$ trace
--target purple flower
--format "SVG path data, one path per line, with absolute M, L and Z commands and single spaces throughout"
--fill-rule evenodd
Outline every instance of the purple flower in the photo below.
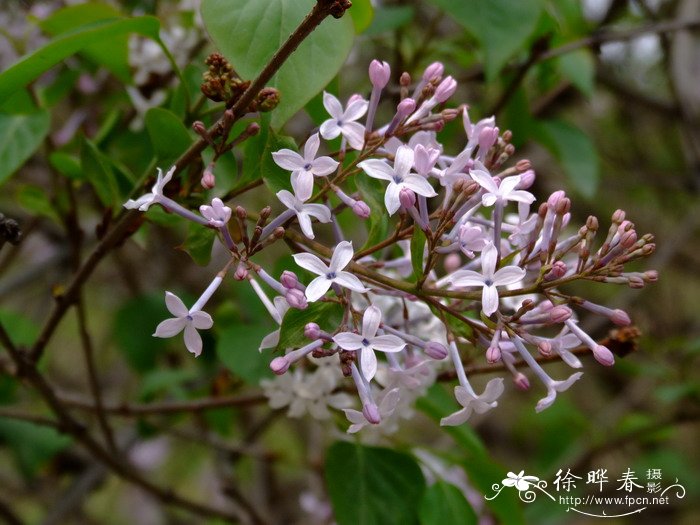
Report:
M 170 292 L 166 292 L 165 297 L 166 307 L 175 317 L 162 321 L 156 328 L 153 337 L 167 338 L 172 337 L 184 330 L 184 341 L 188 351 L 192 353 L 196 356 L 200 355 L 202 348 L 202 340 L 197 330 L 211 328 L 213 324 L 213 320 L 209 314 L 200 310 L 192 311 L 188 309 L 180 298 Z
M 514 189 L 519 185 L 521 179 L 520 175 L 505 177 L 498 186 L 488 173 L 482 170 L 470 170 L 470 177 L 486 190 L 482 197 L 482 205 L 487 206 L 491 206 L 498 202 L 515 201 L 530 204 L 535 200 L 535 197 L 527 191 Z
M 331 221 L 331 212 L 325 205 L 312 203 L 306 204 L 297 196 L 286 190 L 282 190 L 276 193 L 279 200 L 288 208 L 296 214 L 301 229 L 306 237 L 313 239 L 314 235 L 312 227 L 311 217 L 316 217 L 321 223 L 327 223 Z
M 151 205 L 156 203 L 163 194 L 164 187 L 171 179 L 176 169 L 176 166 L 172 166 L 164 176 L 161 168 L 157 168 L 158 173 L 156 181 L 152 188 L 150 193 L 147 193 L 135 200 L 129 199 L 124 205 L 125 208 L 130 209 L 137 209 L 140 211 L 147 211 Z
M 367 100 L 359 99 L 349 103 L 347 109 L 344 111 L 338 99 L 334 96 L 324 91 L 323 100 L 324 106 L 332 118 L 323 122 L 320 127 L 320 133 L 322 137 L 328 140 L 333 139 L 342 134 L 347 140 L 350 147 L 357 150 L 361 150 L 363 146 L 365 129 L 363 125 L 355 121 L 362 117 L 367 110 L 368 104 Z
M 211 205 L 204 205 L 200 206 L 200 212 L 209 222 L 213 227 L 220 228 L 227 224 L 231 217 L 232 212 L 230 208 L 224 205 L 223 201 L 218 198 L 213 198 Z
M 459 385 L 454 387 L 454 393 L 457 400 L 463 408 L 452 414 L 441 419 L 440 426 L 454 426 L 459 425 L 467 421 L 473 412 L 481 414 L 497 406 L 497 400 L 504 391 L 503 378 L 496 378 L 489 381 L 484 391 L 481 395 L 476 395 L 472 389 Z

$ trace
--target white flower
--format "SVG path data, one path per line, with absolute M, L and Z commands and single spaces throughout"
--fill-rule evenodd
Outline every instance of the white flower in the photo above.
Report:
M 482 230 L 476 226 L 461 225 L 459 231 L 459 245 L 461 250 L 467 257 L 472 258 L 475 256 L 474 251 L 481 251 L 488 243 Z
M 342 271 L 350 262 L 354 254 L 351 242 L 343 241 L 336 246 L 328 266 L 315 255 L 307 253 L 294 254 L 295 262 L 301 267 L 318 275 L 307 287 L 305 292 L 308 302 L 314 302 L 323 296 L 334 283 L 354 291 L 362 293 L 369 291 L 356 276 L 349 272 Z
M 319 204 L 306 204 L 297 196 L 286 190 L 282 190 L 276 193 L 279 200 L 288 208 L 296 213 L 298 221 L 302 231 L 306 237 L 313 239 L 314 235 L 312 227 L 311 217 L 316 217 L 321 223 L 327 223 L 331 221 L 331 212 L 325 205 Z
M 532 476 L 528 476 L 524 475 L 524 470 L 519 472 L 517 475 L 512 472 L 508 472 L 506 479 L 503 479 L 502 482 L 503 486 L 510 487 L 514 487 L 520 492 L 528 490 L 531 484 L 538 482 L 539 478 Z
M 342 348 L 349 351 L 360 351 L 360 367 L 366 380 L 370 381 L 375 376 L 377 369 L 377 360 L 374 351 L 391 352 L 400 352 L 406 345 L 405 341 L 394 335 L 376 335 L 378 329 L 381 322 L 381 310 L 375 306 L 371 306 L 366 309 L 364 314 L 361 335 L 350 332 L 337 333 L 332 339 Z
M 275 163 L 284 169 L 292 172 L 291 179 L 295 192 L 302 201 L 309 199 L 313 191 L 313 180 L 314 176 L 326 176 L 332 173 L 337 167 L 339 163 L 331 158 L 326 156 L 315 158 L 317 152 L 320 144 L 320 139 L 318 133 L 311 135 L 305 144 L 303 157 L 297 153 L 289 149 L 283 149 L 272 153 Z
M 155 329 L 154 337 L 168 338 L 178 334 L 184 329 L 184 339 L 187 349 L 196 356 L 200 355 L 202 348 L 202 340 L 197 330 L 211 328 L 213 324 L 213 320 L 209 314 L 199 310 L 190 312 L 180 298 L 170 292 L 166 292 L 165 296 L 165 300 L 167 308 L 175 317 L 162 321 Z
M 150 206 L 158 201 L 159 197 L 163 196 L 164 187 L 171 179 L 176 169 L 176 166 L 172 166 L 164 176 L 161 168 L 157 168 L 158 173 L 156 181 L 152 188 L 150 193 L 145 194 L 136 200 L 129 199 L 124 205 L 125 208 L 130 209 L 137 209 L 140 211 L 147 211 Z
M 482 395 L 477 396 L 473 390 L 459 385 L 454 388 L 454 394 L 462 409 L 446 417 L 442 418 L 440 424 L 443 426 L 454 426 L 459 425 L 467 421 L 473 412 L 481 414 L 497 406 L 497 400 L 504 391 L 503 378 L 496 378 L 489 381 Z
M 470 171 L 470 177 L 486 190 L 482 197 L 482 205 L 487 206 L 491 206 L 498 202 L 515 201 L 530 204 L 536 199 L 532 194 L 526 191 L 514 189 L 519 185 L 521 179 L 520 175 L 513 176 L 504 178 L 498 186 L 492 177 L 485 171 L 477 169 Z
M 231 217 L 232 211 L 229 207 L 225 206 L 222 200 L 218 198 L 213 198 L 211 205 L 204 205 L 200 206 L 200 212 L 209 222 L 214 228 L 220 228 L 227 224 Z
M 382 422 L 391 416 L 396 408 L 400 398 L 399 389 L 395 388 L 388 391 L 385 391 L 380 394 L 381 398 L 378 405 L 379 414 Z M 369 424 L 363 413 L 360 411 L 352 409 L 342 409 L 351 425 L 346 432 L 351 434 L 357 432 Z
M 350 147 L 357 150 L 361 150 L 363 146 L 365 129 L 363 125 L 354 121 L 362 117 L 366 113 L 368 106 L 368 101 L 361 99 L 357 99 L 350 103 L 345 111 L 337 98 L 331 94 L 324 91 L 323 98 L 323 105 L 332 118 L 323 122 L 320 127 L 320 133 L 322 137 L 328 140 L 336 138 L 341 134 L 346 138 Z
M 449 280 L 455 287 L 483 287 L 482 294 L 482 309 L 485 315 L 489 316 L 498 310 L 499 300 L 497 286 L 509 285 L 520 281 L 525 275 L 525 270 L 517 266 L 507 266 L 495 271 L 497 258 L 497 250 L 493 244 L 489 242 L 481 253 L 481 259 L 482 273 L 469 270 L 459 270 L 449 276 Z
M 273 316 L 276 322 L 281 325 L 283 317 L 289 309 L 289 305 L 285 298 L 281 296 L 274 297 L 274 308 L 277 315 Z M 259 351 L 269 348 L 275 348 L 279 342 L 281 329 L 278 329 L 265 336 L 262 340 L 259 347 Z
M 550 380 L 546 382 L 547 392 L 547 396 L 539 400 L 535 408 L 536 412 L 540 412 L 552 405 L 555 400 L 558 393 L 565 391 L 583 375 L 583 372 L 578 372 L 571 375 L 566 380 L 560 381 Z
M 370 177 L 390 181 L 385 194 L 385 205 L 390 215 L 394 214 L 400 207 L 399 194 L 404 187 L 420 195 L 427 197 L 432 197 L 438 195 L 425 178 L 419 175 L 410 173 L 414 158 L 414 150 L 409 146 L 402 145 L 397 149 L 393 168 L 384 161 L 376 159 L 370 159 L 359 163 L 358 167 L 362 168 Z

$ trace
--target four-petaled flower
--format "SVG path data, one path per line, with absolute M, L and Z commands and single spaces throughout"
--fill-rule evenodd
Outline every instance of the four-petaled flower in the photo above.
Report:
M 482 197 L 482 205 L 487 206 L 491 206 L 498 202 L 504 204 L 508 201 L 515 201 L 530 204 L 535 200 L 535 197 L 527 191 L 515 189 L 521 181 L 520 175 L 503 178 L 499 186 L 494 179 L 485 171 L 477 169 L 470 171 L 470 177 L 486 190 Z
M 390 390 L 386 390 L 382 392 L 378 407 L 379 414 L 382 421 L 390 417 L 394 412 L 400 399 L 400 391 L 398 387 Z M 351 425 L 346 432 L 350 434 L 355 433 L 362 429 L 370 423 L 366 418 L 362 411 L 351 409 L 342 409 Z
M 209 222 L 214 228 L 220 228 L 227 224 L 231 217 L 232 211 L 229 207 L 225 206 L 222 200 L 218 198 L 214 198 L 212 201 L 211 206 L 205 205 L 200 206 L 200 212 Z
M 159 197 L 163 196 L 163 191 L 164 187 L 171 179 L 176 169 L 176 166 L 172 166 L 164 176 L 161 168 L 157 168 L 158 174 L 157 179 L 150 192 L 143 195 L 136 200 L 129 199 L 124 205 L 125 208 L 130 209 L 137 209 L 140 211 L 147 211 L 151 205 L 158 202 Z
M 200 310 L 194 311 L 189 310 L 180 298 L 170 292 L 166 292 L 165 297 L 166 307 L 175 317 L 164 320 L 157 326 L 153 336 L 156 337 L 166 338 L 174 336 L 184 330 L 184 341 L 188 351 L 192 353 L 196 356 L 199 356 L 202 350 L 202 340 L 197 330 L 211 328 L 213 324 L 213 320 L 209 314 Z
M 313 191 L 313 182 L 314 176 L 326 176 L 332 173 L 337 167 L 339 163 L 328 156 L 324 156 L 316 158 L 320 143 L 320 139 L 317 132 L 309 137 L 304 147 L 304 153 L 303 158 L 300 154 L 289 149 L 283 149 L 272 153 L 275 163 L 284 169 L 292 172 L 291 179 L 293 185 L 299 198 L 304 201 L 310 198 Z
M 526 273 L 524 269 L 513 265 L 504 267 L 496 271 L 497 251 L 494 245 L 489 242 L 481 253 L 482 274 L 472 270 L 458 270 L 449 277 L 450 282 L 456 287 L 483 287 L 482 294 L 482 309 L 485 315 L 489 316 L 498 310 L 499 300 L 497 286 L 510 285 L 522 280 Z
M 288 208 L 296 213 L 299 224 L 302 231 L 306 237 L 313 239 L 314 235 L 312 227 L 311 217 L 316 217 L 321 223 L 329 223 L 332 219 L 330 210 L 324 205 L 315 203 L 305 204 L 304 201 L 297 196 L 286 190 L 282 190 L 276 193 L 279 200 Z
M 381 310 L 375 306 L 371 306 L 366 309 L 364 314 L 361 334 L 349 332 L 342 332 L 335 335 L 332 340 L 345 350 L 352 351 L 360 350 L 359 361 L 361 370 L 366 380 L 370 381 L 375 376 L 377 369 L 377 360 L 374 351 L 391 352 L 399 352 L 407 345 L 399 336 L 391 335 L 376 335 L 378 329 L 381 322 Z
M 344 112 L 341 104 L 337 98 L 331 94 L 324 92 L 323 97 L 323 105 L 332 118 L 323 122 L 320 127 L 320 134 L 327 140 L 333 139 L 337 137 L 341 134 L 346 138 L 350 147 L 357 150 L 361 150 L 363 146 L 365 129 L 363 125 L 355 121 L 362 117 L 366 112 L 368 108 L 368 101 L 359 98 L 350 102 L 346 110 Z
M 336 246 L 328 266 L 317 256 L 307 253 L 294 254 L 295 262 L 301 267 L 318 275 L 306 288 L 305 294 L 308 301 L 313 302 L 323 296 L 334 283 L 354 291 L 362 293 L 369 291 L 356 276 L 349 272 L 343 270 L 350 262 L 354 254 L 351 242 L 343 241 Z
M 454 393 L 457 400 L 463 408 L 456 412 L 441 419 L 440 425 L 444 426 L 454 426 L 459 425 L 467 421 L 473 412 L 480 414 L 484 413 L 491 409 L 496 407 L 498 399 L 504 391 L 503 378 L 496 378 L 489 381 L 484 391 L 481 395 L 476 395 L 472 389 L 459 385 L 454 387 Z
M 414 159 L 414 150 L 409 146 L 402 145 L 396 151 L 393 169 L 384 160 L 372 159 L 361 162 L 357 165 L 371 177 L 389 181 L 385 195 L 385 205 L 390 215 L 394 214 L 400 207 L 399 195 L 402 189 L 406 188 L 420 195 L 427 197 L 432 197 L 438 195 L 425 178 L 419 175 L 410 173 Z
M 534 476 L 525 475 L 524 469 L 517 474 L 517 475 L 512 472 L 508 472 L 506 479 L 503 479 L 502 482 L 503 486 L 510 487 L 514 487 L 520 492 L 528 490 L 531 484 L 537 483 L 539 480 L 539 478 Z

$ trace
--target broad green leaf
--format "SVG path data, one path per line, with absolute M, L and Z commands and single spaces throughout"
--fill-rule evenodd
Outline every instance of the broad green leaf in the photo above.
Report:
M 425 481 L 417 462 L 410 456 L 389 448 L 370 447 L 344 442 L 336 442 L 328 449 L 325 466 L 325 475 L 328 491 L 334 512 L 334 517 L 339 525 L 410 525 L 418 522 L 418 508 L 425 489 Z
M 362 33 L 371 25 L 374 13 L 374 9 L 370 0 L 353 0 L 351 9 L 349 11 L 350 15 L 351 15 L 356 34 Z
M 594 59 L 591 52 L 587 49 L 582 49 L 565 54 L 558 58 L 558 67 L 564 77 L 565 77 L 584 94 L 589 97 L 593 95 L 595 75 L 595 66 Z
M 49 199 L 45 190 L 37 186 L 31 185 L 22 185 L 18 190 L 16 196 L 17 201 L 20 205 L 34 214 L 46 217 L 57 223 L 60 223 L 60 219 Z
M 542 9 L 541 0 L 476 0 L 469 2 L 449 0 L 429 0 L 429 2 L 441 8 L 469 31 L 479 42 L 483 50 L 484 69 L 488 80 L 493 81 L 499 72 L 510 58 L 523 48 L 536 28 Z
M 297 147 L 293 138 L 276 134 L 268 125 L 264 119 L 260 132 L 246 141 L 244 149 L 243 174 L 241 178 L 241 184 L 251 182 L 263 178 L 265 183 L 271 191 L 275 193 L 283 189 L 291 190 L 290 172 L 279 167 L 272 158 L 272 152 L 285 148 L 296 151 Z
M 377 180 L 360 173 L 353 179 L 361 193 L 365 202 L 370 208 L 369 227 L 368 238 L 363 248 L 373 246 L 387 238 L 387 234 L 389 227 L 389 222 L 386 217 L 386 211 L 383 194 L 384 190 L 382 183 Z
M 57 36 L 94 22 L 121 18 L 121 13 L 111 5 L 97 2 L 90 2 L 66 7 L 57 11 L 39 23 L 40 28 L 45 32 L 53 36 Z M 80 53 L 92 60 L 95 64 L 103 66 L 109 70 L 120 80 L 125 83 L 129 83 L 131 78 L 130 67 L 128 61 L 128 35 L 124 33 L 105 40 L 99 40 L 85 47 Z
M 68 436 L 60 434 L 52 428 L 35 424 L 29 422 L 0 417 L 0 442 L 6 443 L 12 451 L 18 464 L 19 469 L 25 477 L 30 478 L 37 474 L 38 470 L 44 466 L 59 452 L 71 444 L 71 440 Z
M 594 195 L 598 187 L 600 175 L 599 170 L 599 158 L 592 140 L 578 128 L 566 122 L 557 120 L 540 121 L 535 129 L 536 137 L 557 159 L 561 164 L 568 178 L 575 188 L 584 196 L 590 198 Z
M 421 525 L 474 525 L 479 522 L 476 514 L 466 499 L 463 493 L 455 486 L 449 483 L 442 481 L 438 481 L 429 487 L 424 494 L 420 506 L 420 521 Z
M 410 245 L 411 255 L 411 260 L 413 271 L 413 277 L 417 282 L 423 274 L 423 264 L 426 240 L 425 234 L 419 227 L 415 226 Z
M 264 378 L 274 376 L 268 365 L 271 359 L 269 354 L 260 354 L 259 349 L 260 343 L 266 335 L 276 329 L 272 322 L 266 322 L 265 317 L 252 324 L 239 323 L 229 324 L 220 331 L 216 347 L 216 352 L 219 359 L 231 372 L 249 384 L 256 385 Z
M 195 263 L 201 266 L 205 266 L 210 262 L 212 251 L 214 241 L 216 237 L 216 231 L 210 228 L 191 222 L 189 222 L 187 236 L 184 242 L 179 248 L 187 253 L 191 256 Z
M 314 6 L 316 0 L 269 0 L 262 2 L 258 0 L 203 0 L 201 11 L 205 25 L 216 46 L 244 79 L 254 79 L 277 50 Z M 328 17 L 302 42 L 268 84 L 281 92 L 280 104 L 272 113 L 272 128 L 279 129 L 336 75 L 342 66 L 352 46 L 354 33 L 351 17 L 346 15 L 339 19 Z
M 97 195 L 105 207 L 114 207 L 120 199 L 115 169 L 110 158 L 99 150 L 90 140 L 84 138 L 81 150 L 81 167 L 87 179 L 93 187 Z
M 310 304 L 305 310 L 289 309 L 285 315 L 280 330 L 280 340 L 278 344 L 278 349 L 294 348 L 302 346 L 311 342 L 304 336 L 304 328 L 307 323 L 314 322 L 318 324 L 323 329 L 327 329 L 331 330 L 339 325 L 342 319 L 343 311 L 341 306 L 336 303 L 326 302 L 315 302 Z
M 16 91 L 28 85 L 42 74 L 66 58 L 98 42 L 107 41 L 124 34 L 137 33 L 151 38 L 159 42 L 159 32 L 160 24 L 157 18 L 149 16 L 99 21 L 80 28 L 74 31 L 60 35 L 42 47 L 28 55 L 0 74 L 0 100 L 4 99 Z
M 398 6 L 391 5 L 387 6 L 380 6 L 375 9 L 374 16 L 371 24 L 365 33 L 370 36 L 374 36 L 397 29 L 411 22 L 413 19 L 415 11 L 414 7 L 409 5 L 403 6 Z
M 50 125 L 50 114 L 43 111 L 24 115 L 16 115 L 0 114 L 0 185 L 28 160 L 40 146 L 49 131 Z
M 40 329 L 35 322 L 21 314 L 3 308 L 0 312 L 0 321 L 5 329 L 8 333 L 13 343 L 17 346 L 31 346 L 39 334 Z
M 193 141 L 188 132 L 181 119 L 169 110 L 156 107 L 148 110 L 145 116 L 145 125 L 149 135 L 154 150 L 159 160 L 159 165 L 170 165 L 175 160 L 190 146 Z

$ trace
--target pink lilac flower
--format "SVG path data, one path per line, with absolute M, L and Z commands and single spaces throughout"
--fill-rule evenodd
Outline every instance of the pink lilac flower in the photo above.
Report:
M 231 217 L 232 212 L 230 208 L 224 205 L 223 201 L 218 198 L 213 198 L 211 205 L 204 205 L 200 206 L 200 213 L 208 220 L 210 225 L 216 228 L 220 228 L 227 224 Z
M 362 99 L 358 99 L 349 103 L 345 111 L 337 98 L 329 93 L 324 92 L 323 97 L 323 103 L 325 108 L 332 118 L 323 122 L 320 127 L 320 133 L 322 137 L 328 140 L 333 139 L 342 134 L 352 149 L 361 150 L 364 144 L 364 137 L 365 129 L 363 125 L 355 121 L 362 117 L 368 109 L 368 102 Z
M 174 317 L 163 321 L 156 327 L 153 337 L 167 338 L 175 336 L 184 330 L 184 339 L 187 349 L 196 356 L 200 355 L 202 348 L 202 340 L 197 330 L 212 328 L 213 320 L 209 314 L 200 310 L 189 310 L 180 298 L 170 292 L 166 292 L 165 297 L 166 307 Z
M 523 202 L 529 204 L 533 202 L 535 198 L 530 192 L 514 189 L 519 185 L 521 177 L 518 175 L 507 177 L 498 185 L 494 179 L 484 170 L 470 170 L 470 177 L 486 190 L 482 197 L 482 204 L 485 206 L 491 206 L 498 202 L 505 204 L 506 201 L 512 201 Z
M 314 237 L 312 226 L 311 217 L 317 218 L 321 223 L 329 223 L 332 219 L 330 210 L 325 205 L 313 203 L 306 204 L 300 197 L 286 190 L 280 190 L 276 195 L 282 203 L 296 214 L 299 225 L 304 235 L 312 240 Z

